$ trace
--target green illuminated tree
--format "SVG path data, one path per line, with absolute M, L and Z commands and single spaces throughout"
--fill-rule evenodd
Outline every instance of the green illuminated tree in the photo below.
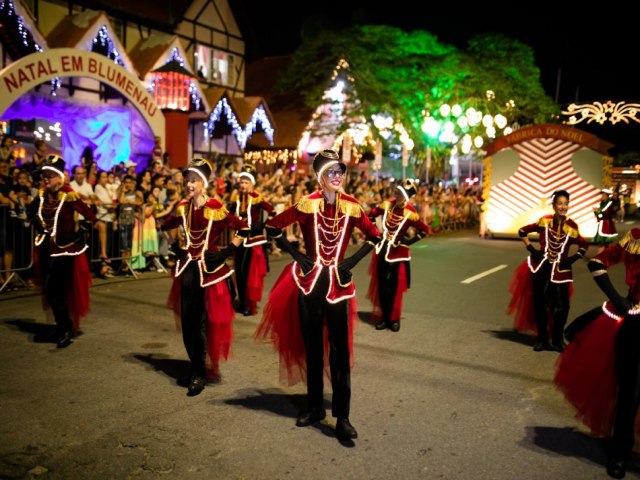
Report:
M 450 146 L 442 144 L 421 131 L 426 114 L 434 115 L 443 103 L 458 103 L 465 109 L 472 106 L 494 114 L 509 110 L 508 118 L 522 125 L 552 121 L 558 109 L 540 86 L 540 71 L 535 65 L 531 48 L 517 41 L 498 35 L 485 35 L 472 38 L 466 50 L 462 51 L 440 41 L 430 33 L 423 31 L 406 32 L 394 27 L 365 25 L 330 31 L 317 24 L 308 24 L 303 32 L 303 42 L 280 77 L 279 92 L 295 91 L 302 94 L 307 105 L 313 108 L 326 102 L 323 96 L 332 80 L 330 76 L 341 59 L 348 61 L 349 95 L 353 100 L 343 107 L 344 121 L 341 125 L 332 125 L 335 134 L 342 133 L 354 119 L 370 119 L 373 114 L 388 114 L 404 126 L 415 143 L 413 159 L 418 162 L 424 160 L 427 145 L 431 147 L 436 168 L 440 167 Z M 385 149 L 393 148 L 394 139 L 386 138 Z M 488 89 L 496 93 L 494 99 L 487 99 Z M 373 128 L 374 135 L 380 134 Z

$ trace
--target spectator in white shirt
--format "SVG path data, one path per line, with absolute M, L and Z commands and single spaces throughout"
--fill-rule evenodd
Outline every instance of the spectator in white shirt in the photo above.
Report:
M 110 247 L 113 236 L 113 225 L 115 218 L 115 205 L 113 197 L 108 188 L 108 172 L 100 170 L 97 174 L 97 182 L 95 188 L 96 219 L 95 226 L 99 233 L 100 253 L 99 257 L 101 262 L 100 276 L 104 278 L 112 276 L 110 265 L 111 261 L 107 252 L 112 251 Z
M 86 180 L 87 171 L 86 168 L 80 165 L 73 166 L 72 172 L 73 180 L 71 180 L 70 185 L 73 190 L 80 195 L 82 201 L 91 207 L 91 206 L 95 204 L 95 196 L 93 188 Z M 78 215 L 79 220 L 83 222 L 84 218 L 82 215 Z

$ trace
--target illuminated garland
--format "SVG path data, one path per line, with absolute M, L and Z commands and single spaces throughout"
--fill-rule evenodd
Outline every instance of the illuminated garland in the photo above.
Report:
M 291 162 L 293 166 L 296 165 L 298 160 L 298 150 L 280 149 L 278 150 L 272 150 L 250 151 L 244 153 L 244 162 L 254 164 L 258 163 L 271 164 L 281 163 L 285 165 Z
M 254 112 L 251 118 L 245 127 L 245 137 L 248 139 L 256 129 L 259 122 L 264 130 L 264 133 L 270 144 L 273 146 L 273 141 L 274 129 L 271 125 L 269 121 L 264 107 L 261 104 Z
M 605 102 L 607 103 L 595 102 L 591 104 L 570 104 L 566 111 L 560 112 L 570 117 L 565 123 L 571 125 L 575 125 L 582 122 L 590 123 L 595 122 L 602 125 L 608 121 L 613 125 L 622 122 L 629 124 L 630 120 L 640 123 L 640 104 L 626 104 L 625 101 L 616 103 L 610 101 Z
M 18 36 L 22 42 L 26 52 L 25 56 L 29 54 L 43 51 L 43 49 L 35 40 L 33 35 L 25 25 L 22 17 L 16 13 L 14 5 L 11 0 L 0 2 L 0 26 L 7 29 L 11 22 L 15 20 Z M 56 91 L 61 85 L 60 78 L 56 77 L 50 80 L 51 89 L 50 93 L 54 96 L 56 95 Z M 19 57 L 13 60 L 16 60 L 22 57 Z
M 206 127 L 209 137 L 212 137 L 215 129 L 215 124 L 220 121 L 223 114 L 231 126 L 233 135 L 235 136 L 241 148 L 245 147 L 247 139 L 247 136 L 244 130 L 240 125 L 230 106 L 225 98 L 222 98 L 216 105 L 214 109 L 211 113 L 207 122 L 206 123 Z
M 124 67 L 124 62 L 120 54 L 117 50 L 114 42 L 108 34 L 107 27 L 106 25 L 102 25 L 98 31 L 97 35 L 92 41 L 92 47 L 90 51 L 101 54 L 112 60 L 117 64 Z
M 482 194 L 483 203 L 481 206 L 481 211 L 486 211 L 487 205 L 489 198 L 489 194 L 491 178 L 492 168 L 492 160 L 491 156 L 486 156 L 483 161 L 483 171 Z
M 202 100 L 198 92 L 198 89 L 194 81 L 190 81 L 189 87 L 189 91 L 191 103 L 196 111 L 200 110 L 201 106 Z M 169 63 L 173 61 L 178 62 L 181 67 L 185 68 L 185 59 L 181 56 L 178 48 L 174 47 L 170 53 L 169 57 L 166 63 Z

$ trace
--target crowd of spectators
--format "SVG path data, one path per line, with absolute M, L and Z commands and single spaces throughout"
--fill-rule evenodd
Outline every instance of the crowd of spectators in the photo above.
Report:
M 174 264 L 172 245 L 181 238 L 180 231 L 161 232 L 160 225 L 183 197 L 183 171 L 168 164 L 169 157 L 154 151 L 146 165 L 136 165 L 133 161 L 121 162 L 108 170 L 100 170 L 93 157 L 92 148 L 86 147 L 79 162 L 66 175 L 66 181 L 96 213 L 97 219 L 94 225 L 86 224 L 79 217 L 78 224 L 86 233 L 89 257 L 96 276 L 105 278 L 117 275 L 136 275 L 145 271 L 169 270 Z M 0 144 L 0 238 L 0 286 L 5 285 L 4 291 L 24 286 L 33 287 L 34 279 L 32 256 L 32 227 L 27 212 L 40 187 L 39 167 L 48 152 L 45 143 L 37 140 L 33 157 L 24 162 L 14 158 L 6 136 Z M 479 218 L 480 191 L 478 186 L 460 189 L 452 185 L 420 185 L 419 193 L 412 199 L 422 221 L 430 225 L 433 233 L 477 225 Z M 314 178 L 282 166 L 276 166 L 257 175 L 256 189 L 278 214 L 317 187 Z M 353 172 L 348 175 L 345 190 L 360 201 L 366 212 L 393 195 L 396 181 L 391 178 L 377 178 Z M 241 170 L 241 162 L 230 160 L 220 164 L 209 186 L 208 194 L 226 205 L 237 187 L 237 176 Z M 301 233 L 295 225 L 285 231 L 290 241 L 302 246 Z M 13 271 L 21 281 L 6 285 Z M 270 249 L 273 255 L 281 255 L 274 244 Z M 357 243 L 364 240 L 355 235 L 353 241 Z

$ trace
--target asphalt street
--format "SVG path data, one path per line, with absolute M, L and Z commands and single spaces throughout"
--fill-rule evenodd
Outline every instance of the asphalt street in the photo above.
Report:
M 509 297 L 507 287 L 513 271 L 526 254 L 521 242 L 511 239 L 481 239 L 473 229 L 431 236 L 412 246 L 412 286 L 406 295 L 400 332 L 377 331 L 367 322 L 370 305 L 366 299 L 368 258 L 355 267 L 360 322 L 354 335 L 355 365 L 352 374 L 352 421 L 360 436 L 355 442 L 340 442 L 333 436 L 334 418 L 304 429 L 294 426 L 298 410 L 306 405 L 304 385 L 280 385 L 277 355 L 271 346 L 253 340 L 260 316 L 236 316 L 232 358 L 221 366 L 222 382 L 208 385 L 200 396 L 190 397 L 175 382 L 188 368 L 185 352 L 171 312 L 165 306 L 170 280 L 164 273 L 146 273 L 139 279 L 96 280 L 91 290 L 91 311 L 74 343 L 64 350 L 42 340 L 52 328 L 35 291 L 0 295 L 0 478 L 5 479 L 342 479 L 605 479 L 606 442 L 592 438 L 552 383 L 557 352 L 533 352 L 531 336 L 515 333 L 505 312 Z M 601 303 L 603 298 L 582 262 L 575 265 L 575 288 L 570 319 Z M 285 259 L 272 258 L 266 284 L 267 292 L 286 263 Z M 640 460 L 629 466 L 627 478 L 640 478 Z M 624 290 L 622 270 L 611 269 L 614 283 Z M 326 407 L 330 408 L 330 388 L 325 386 Z

